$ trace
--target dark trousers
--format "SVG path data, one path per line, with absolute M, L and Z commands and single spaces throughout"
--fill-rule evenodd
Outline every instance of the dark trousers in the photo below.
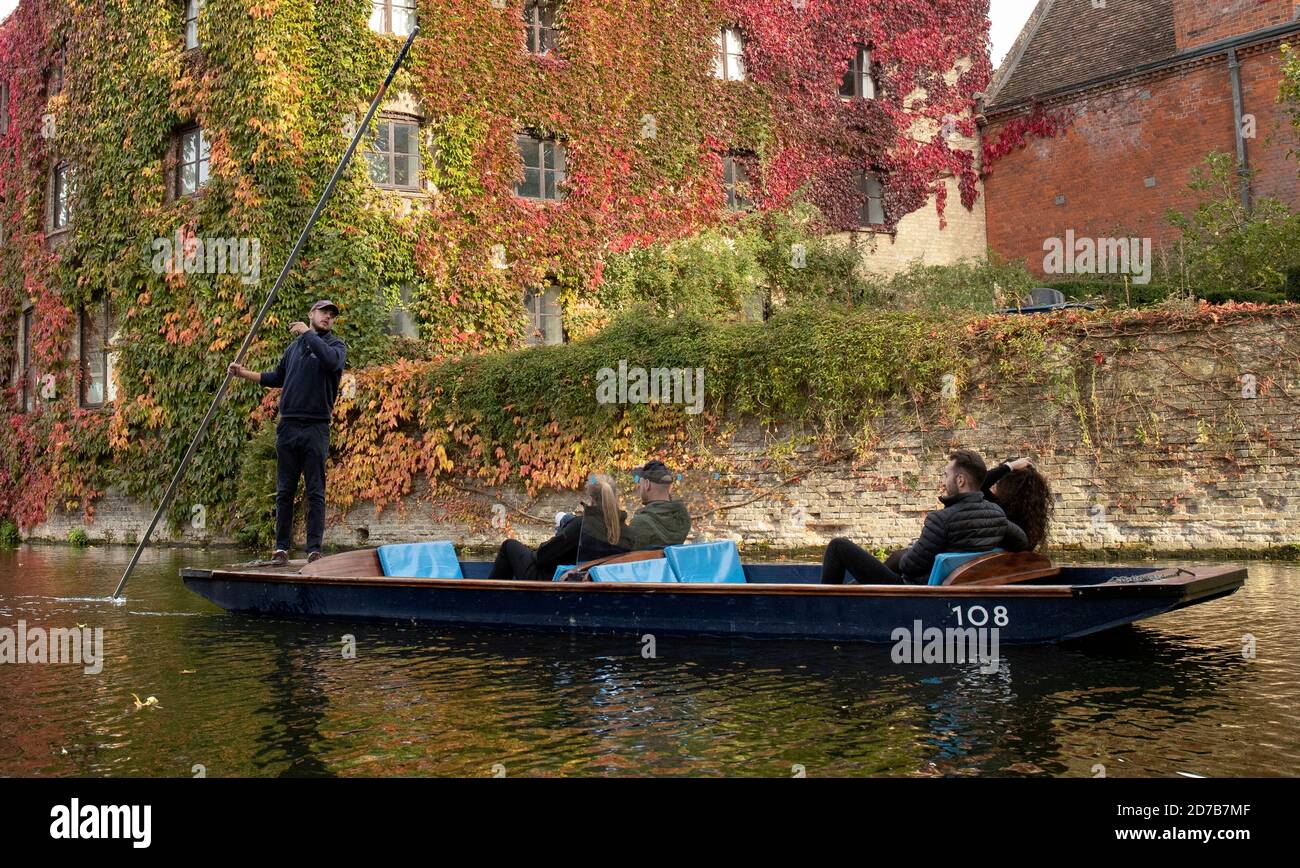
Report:
M 507 539 L 500 545 L 489 579 L 513 579 L 534 581 L 539 579 L 538 563 L 536 553 L 530 548 L 517 540 Z
M 845 538 L 837 537 L 830 542 L 824 554 L 820 581 L 825 584 L 844 584 L 846 569 L 860 584 L 902 584 L 906 581 L 894 570 L 882 563 L 869 552 Z
M 329 450 L 329 423 L 287 419 L 279 421 L 276 438 L 277 468 L 276 522 L 276 550 L 291 550 L 294 515 L 294 504 L 299 478 L 305 479 L 306 495 L 306 547 L 308 552 L 321 551 L 325 527 L 326 460 Z

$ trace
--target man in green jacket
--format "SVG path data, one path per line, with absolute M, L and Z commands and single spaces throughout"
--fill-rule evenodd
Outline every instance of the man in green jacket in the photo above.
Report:
M 671 498 L 671 487 L 676 475 L 663 463 L 654 459 L 632 471 L 638 483 L 638 489 L 643 505 L 631 519 L 618 544 L 634 551 L 683 544 L 691 531 L 691 519 L 684 504 Z

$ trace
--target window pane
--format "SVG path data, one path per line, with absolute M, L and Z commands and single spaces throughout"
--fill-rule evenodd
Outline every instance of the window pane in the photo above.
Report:
M 533 168 L 526 168 L 524 172 L 524 177 L 518 188 L 518 195 L 525 197 L 537 198 L 541 198 L 541 170 Z
M 517 139 L 517 144 L 520 151 L 524 166 L 527 168 L 541 168 L 541 150 L 539 141 L 527 136 L 519 136 Z
M 541 326 L 541 342 L 548 345 L 554 345 L 563 343 L 563 336 L 562 325 L 558 316 L 545 316 Z
M 394 171 L 393 184 L 400 186 L 411 186 L 410 157 L 400 153 L 394 155 Z
M 81 397 L 83 406 L 103 404 L 105 383 L 104 352 L 103 303 L 98 303 L 82 310 L 81 358 L 82 364 L 82 392 Z
M 372 30 L 380 33 L 385 32 L 385 5 L 383 0 L 375 0 L 371 13 L 369 21 L 369 25 Z
M 388 161 L 386 155 L 378 153 L 369 150 L 366 155 L 367 159 L 369 174 L 372 182 L 379 184 L 388 184 Z
M 187 163 L 192 163 L 197 161 L 198 155 L 198 148 L 197 133 L 193 132 L 188 132 L 182 135 L 182 162 Z
M 870 224 L 881 224 L 885 223 L 885 217 L 882 200 L 873 198 L 868 202 L 868 218 Z
M 732 58 L 733 68 L 731 78 L 735 80 L 743 80 L 745 77 L 745 69 L 743 57 L 739 54 Z
M 567 166 L 567 161 L 566 150 L 563 144 L 556 143 L 553 147 L 554 161 L 555 165 L 554 167 L 558 175 L 558 180 L 562 181 L 566 172 Z
M 197 164 L 187 163 L 182 166 L 181 173 L 181 194 L 190 194 L 196 192 L 197 188 Z
M 397 154 L 409 154 L 414 150 L 412 133 L 413 129 L 412 124 L 396 123 L 391 126 L 394 142 L 393 151 Z
M 28 413 L 34 409 L 36 390 L 36 372 L 33 364 L 31 347 L 32 343 L 33 311 L 29 309 L 24 312 L 22 321 L 23 337 L 21 369 L 20 373 L 23 391 L 22 409 Z
M 414 26 L 416 16 L 414 10 L 402 9 L 394 7 L 393 12 L 393 33 L 397 35 L 405 36 L 409 35 Z
M 557 191 L 556 184 L 557 178 L 554 172 L 550 171 L 545 171 L 545 189 L 544 198 L 554 200 L 559 198 Z

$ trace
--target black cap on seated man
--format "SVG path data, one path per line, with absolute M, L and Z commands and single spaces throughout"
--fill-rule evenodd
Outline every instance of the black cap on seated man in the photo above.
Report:
M 677 476 L 661 461 L 651 460 L 631 471 L 638 482 L 638 489 L 643 505 L 634 515 L 621 535 L 620 544 L 633 551 L 660 548 L 684 543 L 691 531 L 691 520 L 685 505 L 671 497 L 671 486 Z

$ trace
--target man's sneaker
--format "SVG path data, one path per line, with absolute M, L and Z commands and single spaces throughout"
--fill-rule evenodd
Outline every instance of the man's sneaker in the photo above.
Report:
M 308 554 L 307 559 L 307 563 L 312 563 L 320 559 L 322 555 L 320 551 L 313 551 Z
M 276 549 L 271 558 L 271 564 L 274 566 L 287 566 L 289 560 L 287 551 Z

